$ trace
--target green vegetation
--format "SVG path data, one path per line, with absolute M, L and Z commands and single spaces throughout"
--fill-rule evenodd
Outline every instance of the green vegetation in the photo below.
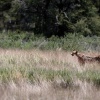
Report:
M 70 51 L 71 50 L 84 50 L 82 51 L 86 50 L 85 51 L 87 50 L 100 51 L 100 37 L 95 36 L 91 37 L 85 37 L 81 35 L 72 34 L 70 33 L 69 35 L 65 35 L 65 36 L 60 38 L 55 36 L 53 36 L 50 38 L 45 38 L 44 36 L 40 36 L 29 33 L 25 33 L 23 32 L 19 34 L 18 35 L 15 31 L 15 33 L 3 34 L 4 33 L 0 34 L 0 47 L 3 48 L 12 48 L 27 49 L 31 49 L 36 48 L 34 49 L 49 50 L 53 50 L 60 49 L 60 48 L 64 50 Z
M 100 86 L 100 71 L 94 71 L 90 70 L 81 72 L 75 71 L 73 72 L 65 69 L 61 70 L 56 70 L 58 71 L 51 69 L 40 68 L 28 67 L 20 67 L 18 68 L 15 67 L 11 68 L 0 68 L 0 80 L 3 82 L 8 82 L 13 80 L 14 82 L 21 81 L 21 80 L 28 81 L 32 83 L 41 81 L 45 80 L 48 81 L 52 81 L 52 82 L 57 80 L 58 79 L 62 80 L 64 82 L 69 85 L 73 85 L 75 80 L 80 79 L 82 81 L 86 81 L 92 83 L 90 82 L 94 83 L 94 85 Z
M 100 36 L 100 1 L 98 0 L 37 0 L 0 0 L 0 28 L 1 32 L 3 30 L 9 31 L 7 30 L 18 31 L 16 30 L 23 31 L 30 31 L 35 33 L 36 34 L 42 34 L 48 37 L 53 36 L 51 35 L 64 36 L 66 32 L 68 35 L 70 32 L 74 34 L 75 33 L 86 36 L 93 36 L 95 35 Z
M 84 51 L 84 53 L 92 55 L 98 55 L 100 51 L 100 0 L 0 0 L 0 99 L 5 100 L 5 99 L 10 100 L 40 100 L 38 99 L 45 100 L 53 100 L 57 99 L 62 100 L 68 99 L 73 100 L 95 100 L 93 99 L 99 100 L 98 96 L 100 92 L 95 86 L 100 86 L 100 66 L 96 63 L 90 64 L 86 63 L 84 67 L 79 65 L 76 58 L 71 56 L 71 51 L 73 50 Z

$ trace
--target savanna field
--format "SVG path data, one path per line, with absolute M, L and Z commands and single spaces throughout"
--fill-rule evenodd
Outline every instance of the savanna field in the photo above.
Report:
M 0 0 L 0 100 L 100 100 L 100 0 Z
M 81 38 L 77 37 L 76 38 L 69 36 L 60 39 L 52 37 L 50 40 L 45 40 L 45 38 L 32 38 L 28 41 L 24 41 L 24 36 L 20 37 L 16 36 L 11 39 L 11 37 L 5 36 L 1 35 L 0 44 L 1 48 L 0 49 L 0 100 L 52 100 L 95 100 L 93 99 L 98 100 L 100 99 L 100 66 L 97 62 L 91 63 L 86 63 L 85 66 L 81 66 L 78 61 L 76 56 L 72 56 L 71 53 L 74 50 L 78 50 L 79 52 L 84 54 L 88 56 L 95 56 L 100 55 L 100 46 L 99 37 L 90 38 L 80 37 Z M 73 40 L 74 42 L 71 41 Z
M 99 96 L 100 92 L 99 88 L 100 82 L 100 74 L 99 69 L 100 71 L 100 65 L 96 64 L 88 64 L 84 66 L 85 67 L 79 65 L 76 57 L 72 57 L 70 52 L 66 52 L 61 50 L 51 51 L 43 51 L 35 49 L 31 50 L 22 50 L 14 49 L 16 50 L 8 49 L 0 49 L 0 94 L 1 100 L 11 100 L 15 99 L 16 100 L 41 100 L 39 99 L 46 100 L 52 100 L 50 99 L 57 100 L 92 100 L 96 98 L 96 100 L 99 100 Z M 97 54 L 99 53 L 90 52 L 91 55 Z

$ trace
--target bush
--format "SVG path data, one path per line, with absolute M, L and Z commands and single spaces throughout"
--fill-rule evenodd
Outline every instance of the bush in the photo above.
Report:
M 82 35 L 87 36 L 91 36 L 92 34 L 90 33 L 92 33 L 90 29 L 88 28 L 87 19 L 81 19 L 78 21 L 77 22 L 75 25 L 75 32 L 80 33 Z
M 98 16 L 96 17 L 92 17 L 89 21 L 89 28 L 91 29 L 92 33 L 92 35 L 95 35 L 100 36 L 100 17 Z
M 27 49 L 31 49 L 36 48 L 34 49 L 49 50 L 55 50 L 61 48 L 59 49 L 68 50 L 66 51 L 71 50 L 95 50 L 100 51 L 100 37 L 95 36 L 91 37 L 84 37 L 83 35 L 79 35 L 79 33 L 73 33 L 75 34 L 69 33 L 70 34 L 63 36 L 65 37 L 58 38 L 60 37 L 53 36 L 50 38 L 46 38 L 43 36 L 34 35 L 33 33 L 24 33 L 24 32 L 20 34 L 13 34 L 12 36 L 12 33 L 6 34 L 0 34 L 1 39 L 0 40 L 0 47 L 3 48 L 12 48 Z

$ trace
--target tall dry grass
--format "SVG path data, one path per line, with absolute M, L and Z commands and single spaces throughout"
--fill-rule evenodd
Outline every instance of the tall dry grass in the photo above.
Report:
M 61 51 L 63 50 L 49 51 L 41 51 L 36 49 L 32 50 L 22 50 L 14 49 L 16 50 L 6 49 L 0 49 L 0 70 L 10 68 L 8 69 L 12 69 L 11 74 L 7 71 L 1 71 L 0 74 L 1 74 L 0 77 L 0 100 L 52 100 L 95 100 L 99 100 L 100 96 L 100 89 L 96 87 L 95 87 L 93 83 L 88 83 L 87 81 L 83 81 L 78 78 L 75 77 L 77 76 L 72 77 L 73 84 L 67 84 L 70 86 L 67 86 L 66 82 L 61 78 L 60 77 L 56 77 L 56 79 L 52 81 L 48 81 L 44 79 L 41 78 L 41 76 L 37 76 L 38 80 L 38 82 L 32 83 L 26 79 L 26 75 L 28 74 L 22 75 L 22 73 L 17 69 L 21 68 L 25 68 L 26 74 L 27 72 L 27 70 L 36 68 L 41 70 L 41 68 L 49 70 L 57 71 L 66 70 L 70 71 L 73 73 L 79 71 L 77 72 L 81 73 L 85 71 L 90 70 L 100 71 L 100 65 L 99 65 L 95 63 L 90 65 L 91 64 L 86 64 L 84 67 L 79 65 L 76 57 L 72 57 L 71 54 L 71 52 Z M 97 52 L 86 52 L 84 53 L 93 56 L 100 54 Z M 9 76 L 4 76 L 5 75 L 9 75 L 11 79 L 6 82 L 5 82 L 3 78 L 7 78 Z M 43 70 L 43 76 L 45 72 Z M 3 76 L 5 77 L 1 78 L 2 74 Z M 3 73 L 6 72 L 7 74 Z M 35 72 L 38 73 L 38 72 L 39 71 Z
M 70 54 L 63 51 L 48 51 L 32 50 L 2 50 L 1 48 L 0 53 L 0 63 L 1 63 L 0 67 L 9 67 L 13 66 L 13 65 L 18 67 L 25 66 L 30 67 L 28 66 L 33 66 L 38 68 L 39 67 L 47 68 L 60 69 L 66 68 L 66 65 L 69 64 L 70 64 L 75 61 L 71 56 Z
M 12 49 L 14 50 L 8 49 L 0 49 L 0 67 L 14 67 L 12 66 L 21 67 L 32 67 L 41 68 L 39 67 L 43 68 L 50 69 L 48 68 L 55 70 L 60 70 L 65 68 L 66 69 L 72 69 L 70 70 L 76 69 L 74 70 L 78 69 L 91 69 L 95 70 L 95 69 L 99 70 L 100 69 L 99 65 L 98 65 L 95 63 L 89 64 L 87 63 L 85 67 L 84 65 L 84 68 L 78 64 L 77 57 L 73 57 L 71 56 L 71 52 L 61 51 L 63 50 L 49 51 L 42 51 L 37 49 L 31 50 L 22 50 L 14 49 L 16 50 Z M 95 56 L 99 54 L 99 52 L 82 52 L 85 54 L 91 56 Z
M 95 88 L 94 86 L 85 82 L 77 82 L 78 86 L 78 87 L 67 88 L 67 89 L 56 87 L 56 88 L 52 85 L 53 84 L 49 82 L 49 83 L 44 81 L 44 82 L 40 83 L 42 84 L 38 84 L 32 85 L 34 84 L 20 82 L 20 84 L 18 85 L 12 82 L 8 82 L 10 83 L 6 85 L 0 85 L 0 100 L 99 100 L 100 98 L 100 89 Z

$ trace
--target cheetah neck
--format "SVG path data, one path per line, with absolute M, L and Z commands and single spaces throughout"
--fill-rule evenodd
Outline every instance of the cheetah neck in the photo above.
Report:
M 82 55 L 78 53 L 74 55 L 78 56 L 76 57 L 82 57 Z

